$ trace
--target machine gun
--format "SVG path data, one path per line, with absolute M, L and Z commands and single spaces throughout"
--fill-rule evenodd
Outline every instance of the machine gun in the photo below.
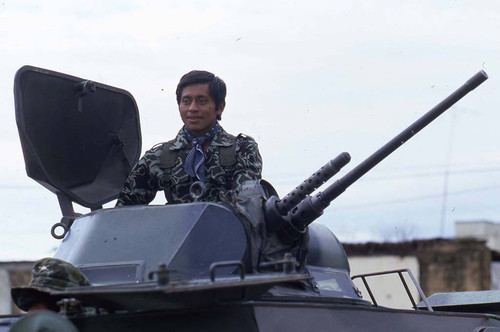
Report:
M 462 98 L 481 84 L 488 78 L 487 74 L 481 70 L 473 76 L 454 92 L 371 155 L 348 173 L 321 192 L 314 196 L 308 196 L 350 161 L 350 155 L 344 152 L 306 180 L 281 200 L 275 196 L 271 197 L 265 204 L 265 217 L 268 230 L 278 232 L 282 240 L 286 242 L 292 242 L 298 239 L 305 231 L 306 227 L 319 217 L 330 203 L 355 182 L 393 152 Z M 317 186 L 311 184 L 318 184 Z

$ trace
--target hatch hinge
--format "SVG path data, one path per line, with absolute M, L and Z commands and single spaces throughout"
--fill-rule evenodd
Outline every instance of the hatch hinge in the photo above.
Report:
M 78 112 L 82 113 L 83 109 L 83 97 L 87 95 L 88 93 L 92 93 L 96 91 L 97 88 L 95 83 L 89 80 L 86 80 L 82 82 L 75 85 L 75 87 L 74 91 L 78 98 Z

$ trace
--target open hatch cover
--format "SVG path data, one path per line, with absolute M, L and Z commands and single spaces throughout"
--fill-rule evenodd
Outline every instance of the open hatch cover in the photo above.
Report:
M 141 155 L 141 136 L 138 109 L 133 96 L 124 90 L 60 73 L 30 66 L 24 66 L 16 73 L 14 87 L 16 118 L 28 176 L 35 180 L 59 196 L 66 196 L 71 200 L 83 206 L 95 209 L 116 198 L 132 167 Z

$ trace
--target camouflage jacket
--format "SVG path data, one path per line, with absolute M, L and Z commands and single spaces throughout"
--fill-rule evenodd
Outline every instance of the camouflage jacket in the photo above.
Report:
M 175 139 L 166 143 L 159 144 L 147 151 L 134 167 L 126 181 L 119 195 L 117 206 L 141 204 L 148 204 L 153 200 L 157 192 L 163 190 L 169 203 L 183 203 L 194 202 L 189 193 L 190 185 L 197 180 L 188 175 L 184 168 L 184 162 L 191 147 L 190 143 L 186 138 L 183 130 L 181 129 Z M 206 191 L 201 200 L 219 202 L 222 193 L 235 188 L 246 180 L 261 179 L 262 161 L 257 144 L 253 138 L 241 134 L 235 137 L 227 133 L 220 127 L 204 153 L 206 178 L 205 183 Z M 231 169 L 221 166 L 220 159 L 219 147 L 225 147 L 235 145 L 235 164 Z M 175 165 L 170 168 L 163 168 L 160 161 L 164 147 L 178 151 Z

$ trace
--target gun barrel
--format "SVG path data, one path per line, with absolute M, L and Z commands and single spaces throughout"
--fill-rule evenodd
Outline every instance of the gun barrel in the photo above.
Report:
M 489 76 L 483 71 L 479 71 L 463 85 L 433 108 L 404 130 L 349 172 L 341 178 L 329 186 L 323 191 L 312 197 L 308 197 L 302 201 L 294 208 L 290 211 L 291 219 L 291 224 L 298 230 L 302 230 L 309 224 L 322 214 L 323 210 L 337 197 L 356 181 L 398 148 L 448 109 L 468 93 L 473 90 L 486 80 Z
M 276 206 L 281 214 L 285 215 L 295 206 L 306 197 L 336 174 L 350 161 L 351 157 L 347 152 L 343 152 L 335 158 L 331 160 L 308 178 L 301 184 L 283 198 L 276 202 Z
M 387 143 L 375 152 L 340 179 L 321 193 L 322 200 L 329 203 L 337 197 L 351 185 L 384 159 L 434 120 L 471 91 L 473 90 L 486 80 L 488 76 L 485 72 L 481 70 L 472 77 L 464 84 L 450 95 Z

